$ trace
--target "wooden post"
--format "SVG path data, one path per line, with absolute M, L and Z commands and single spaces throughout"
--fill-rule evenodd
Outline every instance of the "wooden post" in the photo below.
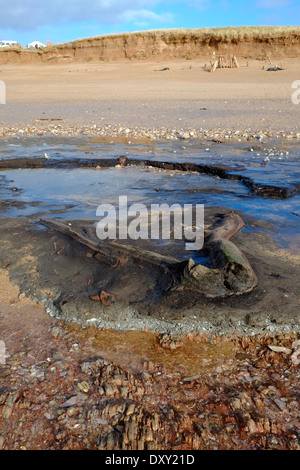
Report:
M 233 56 L 233 62 L 235 67 L 238 68 L 239 68 L 239 66 L 237 60 L 235 56 Z
M 211 74 L 213 71 L 214 73 L 217 68 L 218 66 L 218 61 L 215 61 L 213 65 L 212 66 L 211 71 L 210 69 Z

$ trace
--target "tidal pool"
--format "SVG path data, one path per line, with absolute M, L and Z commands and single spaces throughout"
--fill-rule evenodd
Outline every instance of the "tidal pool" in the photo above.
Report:
M 248 334 L 265 331 L 295 331 L 299 326 L 299 287 L 300 223 L 300 142 L 232 142 L 225 144 L 204 141 L 136 142 L 132 143 L 100 141 L 93 138 L 22 137 L 0 139 L 0 187 L 1 237 L 0 260 L 3 266 L 7 266 L 12 279 L 26 295 L 43 304 L 49 313 L 61 319 L 82 324 L 119 330 L 146 329 L 162 332 L 206 332 L 221 333 L 241 331 Z M 219 216 L 231 210 L 237 211 L 246 225 L 234 239 L 238 247 L 245 253 L 258 277 L 258 286 L 251 294 L 223 299 L 206 299 L 195 293 L 168 290 L 165 294 L 166 281 L 161 272 L 142 263 L 130 262 L 115 269 L 96 260 L 92 253 L 63 236 L 40 225 L 39 219 L 55 219 L 95 234 L 98 220 L 97 209 L 101 204 L 110 204 L 117 208 L 120 196 L 127 196 L 128 205 L 141 204 L 150 210 L 153 204 L 204 205 L 204 227 L 209 229 Z M 176 240 L 172 239 L 128 240 L 131 245 L 186 261 L 191 257 L 196 262 L 210 267 L 210 261 L 201 252 L 185 251 L 185 240 Z M 283 197 L 256 194 L 245 182 L 250 180 L 259 188 L 269 186 L 278 190 Z M 116 301 L 113 305 L 92 301 L 102 291 L 112 294 Z M 196 171 L 194 165 L 209 167 L 209 173 Z M 121 155 L 127 157 L 128 162 L 124 167 L 120 162 Z M 30 163 L 39 161 L 34 169 Z

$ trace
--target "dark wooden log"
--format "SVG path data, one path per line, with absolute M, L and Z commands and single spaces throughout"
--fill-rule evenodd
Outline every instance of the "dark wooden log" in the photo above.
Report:
M 204 248 L 209 255 L 214 266 L 213 270 L 204 266 L 199 264 L 197 266 L 191 258 L 183 273 L 182 280 L 184 285 L 189 288 L 199 290 L 207 297 L 222 297 L 235 294 L 236 295 L 244 294 L 253 290 L 257 285 L 257 278 L 249 262 L 245 256 L 241 251 L 230 239 L 244 227 L 244 223 L 240 216 L 232 211 L 225 216 L 222 221 L 217 223 L 211 231 L 207 232 Z
M 172 266 L 178 264 L 178 259 L 162 255 L 158 253 L 152 252 L 128 245 L 124 245 L 116 242 L 102 241 L 94 240 L 87 235 L 67 224 L 53 220 L 45 220 L 41 219 L 39 223 L 70 237 L 76 241 L 92 250 L 96 259 L 103 261 L 107 258 L 109 264 L 115 267 L 123 261 L 126 256 L 140 261 L 149 264 L 168 269 Z
M 253 290 L 257 284 L 257 278 L 246 257 L 230 239 L 244 227 L 244 223 L 240 216 L 232 211 L 227 214 L 205 234 L 206 238 L 204 248 L 211 258 L 214 268 L 209 268 L 194 262 L 192 258 L 187 262 L 183 262 L 178 259 L 128 245 L 123 245 L 118 243 L 94 240 L 84 233 L 64 223 L 52 220 L 40 220 L 40 223 L 65 235 L 69 236 L 81 244 L 92 250 L 95 258 L 106 263 L 115 268 L 120 264 L 124 264 L 127 258 L 132 258 L 160 268 L 169 273 L 176 288 L 181 287 L 199 292 L 207 297 L 221 297 L 244 294 Z

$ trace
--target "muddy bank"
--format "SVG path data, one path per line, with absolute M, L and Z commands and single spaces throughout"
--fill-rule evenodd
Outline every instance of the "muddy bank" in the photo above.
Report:
M 258 287 L 252 292 L 238 297 L 219 299 L 208 299 L 196 292 L 167 289 L 170 279 L 159 267 L 146 265 L 133 259 L 114 267 L 95 259 L 92 252 L 69 238 L 54 232 L 48 231 L 25 220 L 17 220 L 3 219 L 1 226 L 1 263 L 9 273 L 11 278 L 25 294 L 41 304 L 51 316 L 70 322 L 120 330 L 140 330 L 144 328 L 163 333 L 209 332 L 222 334 L 236 332 L 251 334 L 255 333 L 299 330 L 299 287 L 293 280 L 299 278 L 299 257 L 278 248 L 270 236 L 262 233 L 249 232 L 241 233 L 234 237 L 235 242 L 248 258 L 258 278 Z M 215 209 L 207 212 L 206 220 L 208 224 L 217 220 Z M 102 301 L 99 296 L 102 292 L 109 293 L 108 302 Z M 167 246 L 158 248 L 162 253 L 173 254 Z M 82 228 L 82 221 L 71 221 L 74 227 Z M 90 231 L 95 230 L 91 220 Z M 84 227 L 88 230 L 88 224 L 85 220 Z M 172 247 L 178 254 L 178 246 Z M 146 246 L 149 250 L 149 242 Z
M 6 344 L 6 363 L 0 365 L 0 450 L 7 450 L 200 450 L 299 450 L 299 427 L 298 374 L 299 340 L 296 333 L 250 337 L 203 335 L 178 336 L 136 331 L 121 332 L 66 324 L 52 319 L 20 293 L 18 288 L 7 281 L 7 276 L 1 271 L 0 328 Z

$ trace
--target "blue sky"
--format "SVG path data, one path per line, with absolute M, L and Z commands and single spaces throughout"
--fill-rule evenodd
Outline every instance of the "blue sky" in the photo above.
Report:
M 0 0 L 0 40 L 6 39 L 16 41 L 24 45 L 34 40 L 38 40 L 44 43 L 48 40 L 52 43 L 60 43 L 82 38 L 107 34 L 155 29 L 219 27 L 234 26 L 254 26 L 258 25 L 277 26 L 300 25 L 300 0 L 246 0 L 242 1 L 224 0 L 93 0 L 87 2 L 83 0 L 50 0 L 46 1 L 26 0 Z

